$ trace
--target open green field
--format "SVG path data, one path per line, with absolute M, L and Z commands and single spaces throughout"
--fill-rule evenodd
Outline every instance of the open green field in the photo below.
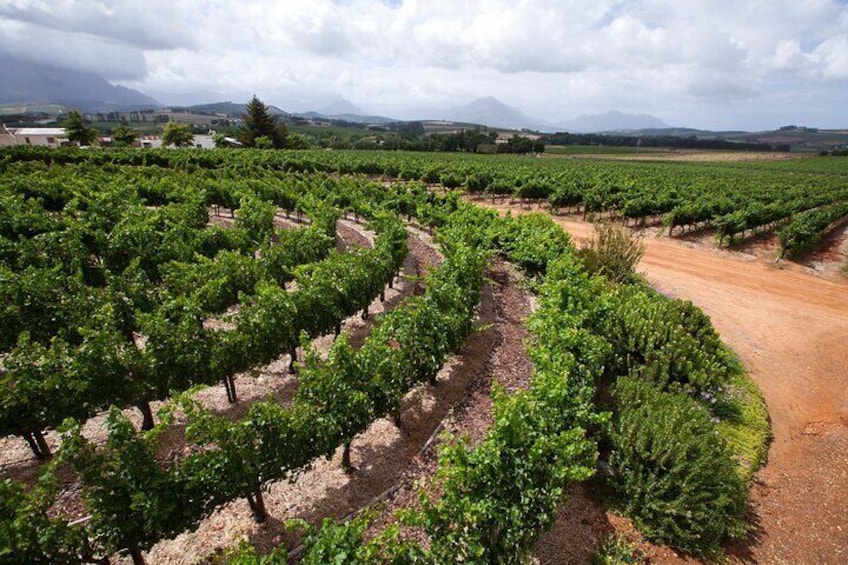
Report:
M 64 111 L 64 107 L 57 104 L 34 104 L 30 105 L 14 104 L 0 104 L 0 116 L 8 115 L 39 114 L 57 115 Z
M 660 153 L 669 152 L 669 149 L 661 148 L 644 148 L 624 147 L 602 146 L 584 145 L 564 146 L 548 145 L 545 149 L 545 154 L 560 155 L 583 155 L 587 154 L 596 155 L 612 155 L 631 154 Z
M 357 136 L 361 137 L 368 136 L 372 136 L 382 132 L 377 132 L 371 131 L 366 128 L 339 127 L 330 125 L 324 126 L 317 125 L 289 124 L 287 127 L 290 132 L 302 135 L 310 136 L 318 139 L 335 136 L 348 140 L 353 136 Z

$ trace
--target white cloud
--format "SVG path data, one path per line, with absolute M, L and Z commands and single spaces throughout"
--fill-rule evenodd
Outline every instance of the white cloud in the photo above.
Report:
M 843 35 L 840 37 L 835 37 L 829 38 L 821 43 L 814 51 L 811 58 L 820 64 L 820 72 L 823 79 L 830 80 L 838 80 L 843 81 L 848 80 L 848 35 Z
M 810 54 L 804 52 L 801 47 L 799 41 L 795 39 L 783 40 L 778 43 L 772 61 L 773 67 L 775 71 L 803 71 L 810 68 L 812 61 Z
M 0 18 L 0 54 L 5 54 L 38 63 L 49 64 L 97 74 L 112 79 L 140 80 L 147 76 L 147 67 L 143 52 L 114 40 L 87 35 L 80 35 L 60 30 L 41 28 L 28 23 Z
M 364 110 L 411 117 L 415 112 L 459 104 L 479 96 L 494 95 L 532 115 L 555 121 L 586 112 L 613 108 L 633 112 L 652 112 L 669 122 L 686 123 L 687 111 L 694 119 L 775 115 L 775 122 L 803 122 L 803 117 L 781 115 L 805 110 L 786 101 L 845 88 L 848 77 L 848 6 L 840 0 L 776 0 L 767 3 L 732 0 L 430 0 L 243 0 L 237 3 L 226 0 L 5 0 L 0 7 L 0 52 L 28 53 L 27 37 L 39 38 L 29 57 L 100 71 L 109 79 L 132 78 L 134 86 L 167 100 L 185 93 L 209 93 L 205 98 L 256 93 L 285 108 L 342 96 Z M 834 108 L 836 119 L 846 114 Z
M 0 6 L 0 17 L 30 24 L 49 30 L 98 38 L 105 38 L 146 49 L 168 49 L 193 45 L 194 41 L 189 29 L 184 25 L 184 15 L 178 8 L 179 4 L 170 0 L 52 0 L 5 0 Z

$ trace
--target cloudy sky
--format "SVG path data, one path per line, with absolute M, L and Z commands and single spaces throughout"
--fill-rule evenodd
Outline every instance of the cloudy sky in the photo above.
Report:
M 186 0 L 0 0 L 0 52 L 101 74 L 111 82 L 137 88 L 165 103 L 195 103 L 224 100 L 245 101 L 253 94 L 288 111 L 341 108 L 339 102 L 346 99 L 360 111 L 402 118 L 439 117 L 439 110 L 491 95 L 535 118 L 552 122 L 609 110 L 651 114 L 672 125 L 718 129 L 769 129 L 788 124 L 848 128 L 848 1 L 842 0 Z

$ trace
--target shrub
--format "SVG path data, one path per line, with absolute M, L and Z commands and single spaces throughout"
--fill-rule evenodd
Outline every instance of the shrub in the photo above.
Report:
M 578 253 L 583 261 L 586 271 L 592 274 L 599 274 L 616 283 L 624 283 L 633 282 L 636 278 L 635 267 L 644 254 L 643 236 L 634 236 L 632 232 L 623 226 L 609 222 L 596 222 L 595 227 L 595 235 Z
M 606 365 L 606 378 L 609 382 L 622 375 L 638 377 L 670 392 L 685 392 L 691 395 L 706 393 L 714 394 L 725 385 L 733 365 L 708 317 L 690 302 L 668 299 L 658 294 L 631 285 L 617 288 L 614 305 L 610 310 L 602 334 L 613 347 L 613 353 Z
M 613 451 L 610 456 L 613 483 L 625 512 L 634 519 L 641 532 L 651 539 L 664 542 L 689 553 L 706 556 L 718 554 L 725 538 L 744 534 L 743 514 L 746 504 L 746 492 L 729 449 L 721 439 L 706 409 L 688 396 L 660 391 L 652 384 L 622 377 L 616 385 L 614 393 L 617 411 L 611 433 Z

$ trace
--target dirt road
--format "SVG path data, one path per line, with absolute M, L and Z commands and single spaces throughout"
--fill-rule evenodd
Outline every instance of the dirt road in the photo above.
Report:
M 748 256 L 747 260 L 707 245 L 648 235 L 645 239 L 646 252 L 639 268 L 654 287 L 678 298 L 690 300 L 708 314 L 725 342 L 738 354 L 763 393 L 771 416 L 774 436 L 767 464 L 757 475 L 752 491 L 752 519 L 756 528 L 750 539 L 730 549 L 737 563 L 848 563 L 848 342 L 848 283 L 844 279 L 831 281 L 805 273 L 796 268 L 778 269 L 768 257 Z M 592 226 L 572 218 L 555 218 L 578 242 L 591 236 Z

